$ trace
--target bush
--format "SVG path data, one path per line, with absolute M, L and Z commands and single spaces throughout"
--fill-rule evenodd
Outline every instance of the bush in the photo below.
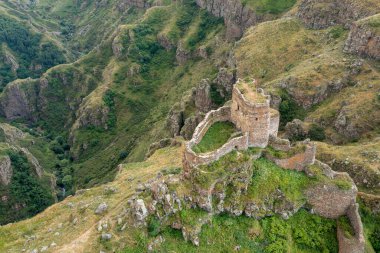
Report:
M 149 236 L 155 237 L 156 236 L 160 233 L 161 229 L 161 225 L 159 220 L 155 217 L 151 216 L 148 220 L 148 225 L 147 227 Z
M 322 141 L 326 138 L 324 129 L 321 127 L 313 123 L 308 133 L 308 137 L 312 140 L 318 141 Z
M 123 159 L 127 158 L 128 154 L 128 152 L 126 151 L 121 151 L 119 155 L 119 160 L 125 160 Z
M 289 95 L 289 94 L 284 91 L 281 95 L 281 102 L 279 107 L 280 117 L 280 129 L 283 129 L 287 123 L 297 118 L 298 119 L 303 120 L 305 116 L 305 110 L 294 101 Z

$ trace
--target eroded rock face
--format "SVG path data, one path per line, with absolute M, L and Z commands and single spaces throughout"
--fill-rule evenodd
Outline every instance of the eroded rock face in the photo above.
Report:
M 165 50 L 169 51 L 175 47 L 175 46 L 166 35 L 162 34 L 158 34 L 157 39 L 160 45 L 165 48 Z
M 196 127 L 197 127 L 199 123 L 203 120 L 204 116 L 204 114 L 201 114 L 199 113 L 186 119 L 182 128 L 180 132 L 180 135 L 184 137 L 186 140 L 190 140 L 191 139 Z
M 117 6 L 118 10 L 122 12 L 126 11 L 128 8 L 129 7 L 134 6 L 132 7 L 136 7 L 140 9 L 146 9 L 151 7 L 151 6 L 150 2 L 143 0 L 121 0 Z
M 334 124 L 335 129 L 341 134 L 350 139 L 356 139 L 360 137 L 359 129 L 357 129 L 355 125 L 351 122 L 348 108 L 344 107 L 343 107 L 336 118 Z
M 310 28 L 317 29 L 323 29 L 335 25 L 339 24 L 343 25 L 348 28 L 355 21 L 365 17 L 373 15 L 379 12 L 380 8 L 380 4 L 373 4 L 373 2 L 366 0 L 305 0 L 300 4 L 297 15 L 306 26 Z
M 298 119 L 294 119 L 292 122 L 288 122 L 285 127 L 285 137 L 291 140 L 298 140 L 305 139 L 307 135 L 307 130 L 305 125 L 302 121 Z
M 2 98 L 0 102 L 1 108 L 1 112 L 7 119 L 12 120 L 20 118 L 33 121 L 33 113 L 35 109 L 31 104 L 30 96 L 32 96 L 35 94 L 27 94 L 25 90 L 22 86 L 21 82 L 16 81 L 9 84 L 3 92 L 4 96 Z M 27 82 L 31 82 L 31 78 L 24 81 Z
M 0 184 L 3 185 L 7 185 L 10 183 L 13 172 L 11 166 L 11 161 L 8 155 L 0 158 Z
M 183 111 L 178 110 L 174 108 L 169 112 L 169 114 L 167 120 L 167 125 L 169 129 L 169 131 L 173 137 L 181 135 L 180 134 L 180 132 L 184 124 L 184 115 Z
M 193 97 L 195 105 L 198 110 L 199 111 L 205 113 L 209 111 L 211 109 L 212 105 L 211 97 L 210 92 L 210 81 L 207 79 L 202 79 L 198 86 L 194 89 L 193 93 Z
M 107 106 L 99 105 L 98 106 L 92 107 L 86 107 L 80 108 L 77 112 L 77 122 L 76 120 L 77 126 L 75 123 L 75 128 L 78 128 L 91 126 L 100 127 L 106 129 L 108 128 L 107 124 L 109 109 Z
M 227 68 L 220 68 L 218 74 L 216 78 L 213 82 L 220 88 L 219 91 L 222 97 L 229 98 L 232 96 L 232 91 L 233 85 L 236 81 L 236 75 L 235 71 L 231 70 Z
M 376 33 L 375 28 L 369 25 L 364 22 L 355 22 L 352 26 L 347 40 L 345 44 L 344 51 L 347 52 L 358 55 L 362 57 L 367 57 L 372 58 L 378 60 L 380 59 L 380 34 Z M 380 14 L 378 14 L 377 18 L 380 22 Z
M 182 65 L 186 63 L 186 62 L 191 56 L 191 52 L 185 49 L 183 43 L 180 41 L 178 44 L 176 52 L 176 59 L 178 63 L 178 64 Z
M 211 13 L 215 16 L 224 18 L 224 21 L 227 28 L 226 33 L 226 37 L 230 40 L 234 40 L 240 38 L 246 28 L 259 22 L 263 20 L 263 17 L 254 13 L 252 10 L 242 4 L 241 1 L 235 0 L 218 0 L 214 1 L 210 0 L 196 0 L 197 5 L 203 9 L 205 9 Z
M 313 88 L 313 90 L 307 89 L 299 89 L 304 86 L 300 80 L 296 77 L 289 77 L 281 81 L 279 84 L 280 87 L 285 89 L 292 97 L 296 102 L 299 105 L 306 109 L 323 101 L 331 95 L 340 91 L 345 87 L 349 85 L 351 76 L 347 73 L 340 78 L 337 78 L 333 80 L 327 80 L 323 83 L 322 83 L 317 87 Z

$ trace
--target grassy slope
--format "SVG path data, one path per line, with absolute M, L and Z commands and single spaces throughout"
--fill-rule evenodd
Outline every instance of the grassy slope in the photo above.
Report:
M 150 54 L 151 58 L 148 62 L 143 61 L 132 54 L 126 57 L 115 60 L 112 68 L 109 82 L 101 85 L 106 85 L 115 93 L 116 121 L 115 127 L 107 131 L 88 128 L 79 129 L 74 134 L 76 141 L 72 151 L 80 155 L 78 170 L 78 179 L 82 182 L 91 184 L 112 179 L 115 166 L 120 162 L 119 153 L 125 150 L 129 155 L 127 161 L 134 161 L 143 159 L 147 149 L 152 142 L 168 136 L 166 125 L 166 117 L 172 105 L 179 100 L 184 93 L 199 82 L 203 78 L 213 78 L 217 70 L 212 63 L 217 63 L 219 57 L 223 57 L 228 44 L 220 46 L 209 59 L 192 58 L 183 65 L 177 65 L 174 50 L 166 51 L 157 44 L 156 35 L 162 31 L 174 29 L 171 14 L 176 19 L 180 18 L 174 10 L 176 6 L 172 6 L 152 8 L 146 13 L 140 23 L 122 27 L 119 35 L 120 39 L 126 41 L 123 48 L 145 47 L 144 43 L 151 43 L 150 48 L 158 46 L 158 50 L 151 54 L 144 49 L 140 49 L 141 55 Z M 196 21 L 203 12 L 199 12 L 196 16 L 191 19 L 181 38 L 186 42 L 188 33 L 193 29 L 197 30 L 199 23 Z M 217 24 L 217 29 L 210 33 L 196 45 L 214 43 L 218 38 L 221 26 Z M 86 150 L 80 148 L 83 143 L 88 144 L 90 140 L 98 140 L 95 144 Z M 132 65 L 140 69 L 140 73 L 132 75 L 128 73 Z M 127 37 L 133 32 L 137 36 L 143 36 L 134 41 Z
M 28 220 L 0 227 L 0 250 L 10 252 L 19 252 L 22 248 L 31 249 L 40 248 L 53 242 L 58 243 L 53 252 L 95 252 L 100 250 L 125 249 L 125 252 L 138 252 L 145 251 L 148 241 L 152 240 L 152 237 L 147 237 L 146 232 L 129 225 L 125 231 L 119 231 L 121 225 L 117 225 L 117 219 L 127 204 L 127 199 L 134 194 L 134 190 L 138 183 L 147 181 L 160 171 L 169 167 L 181 167 L 181 156 L 183 148 L 183 147 L 160 149 L 146 161 L 138 163 L 131 163 L 123 165 L 115 181 L 103 186 L 89 189 L 52 206 L 42 213 Z M 201 236 L 201 247 L 197 248 L 189 243 L 186 243 L 178 232 L 170 229 L 165 229 L 162 234 L 165 239 L 161 249 L 165 251 L 175 249 L 179 252 L 212 252 L 231 251 L 235 246 L 241 245 L 243 251 L 261 250 L 272 248 L 283 247 L 301 252 L 320 252 L 321 248 L 328 247 L 333 253 L 336 249 L 335 232 L 335 222 L 312 215 L 305 211 L 301 211 L 286 222 L 278 217 L 266 218 L 260 221 L 243 217 L 233 218 L 226 216 L 215 216 L 211 225 L 204 226 Z M 97 231 L 98 220 L 108 221 L 110 227 L 108 231 L 114 234 L 110 242 L 103 242 L 98 239 L 101 233 Z M 105 214 L 98 216 L 94 214 L 94 210 L 101 202 L 106 202 L 109 207 Z M 263 175 L 259 177 L 254 176 L 255 182 L 264 184 L 269 178 Z M 201 213 L 188 212 L 189 222 L 193 222 Z M 116 193 L 107 192 L 105 187 L 115 187 Z M 28 237 L 34 235 L 36 239 L 24 244 Z M 282 186 L 299 180 L 291 177 L 292 182 L 282 182 Z M 282 171 L 293 174 L 298 172 Z M 73 224 L 73 219 L 77 219 L 77 223 Z M 55 235 L 58 231 L 59 235 Z
M 26 132 L 22 132 L 18 129 L 5 123 L 0 123 L 1 130 L 0 154 L 9 156 L 10 153 L 17 154 L 16 150 L 20 150 L 22 148 L 27 149 L 38 161 L 42 169 L 42 176 L 38 177 L 34 167 L 29 160 L 29 169 L 30 181 L 35 179 L 34 183 L 41 186 L 42 191 L 51 196 L 51 200 L 56 199 L 56 190 L 52 182 L 55 182 L 55 176 L 53 175 L 56 165 L 60 163 L 59 159 L 57 157 L 49 148 L 49 140 L 43 137 L 38 136 L 34 136 Z M 0 196 L 8 196 L 8 202 L 1 202 L 2 214 L 0 219 L 0 223 L 4 223 L 13 222 L 18 219 L 29 217 L 30 213 L 25 212 L 29 205 L 25 209 L 15 213 L 15 212 L 11 207 L 6 204 L 11 203 L 25 203 L 24 201 L 30 197 L 24 192 L 23 195 L 18 197 L 16 202 L 14 196 L 11 196 L 11 187 L 19 186 L 14 181 L 13 177 L 9 185 L 5 186 L 0 185 Z M 12 160 L 12 165 L 13 175 L 15 174 L 16 168 Z
M 235 50 L 237 59 L 239 77 L 251 77 L 258 78 L 258 82 L 268 90 L 279 90 L 284 82 L 290 78 L 297 80 L 288 84 L 287 88 L 300 103 L 307 100 L 312 101 L 314 97 L 327 87 L 327 83 L 338 82 L 344 78 L 345 74 L 349 72 L 352 64 L 357 58 L 343 53 L 344 42 L 347 37 L 347 32 L 340 27 L 335 27 L 318 31 L 305 29 L 296 19 L 281 19 L 264 23 L 252 28 L 239 43 Z M 326 128 L 328 137 L 336 142 L 342 142 L 353 141 L 334 130 L 333 120 L 337 117 L 342 104 L 346 104 L 349 118 L 362 137 L 372 138 L 379 132 L 379 101 L 375 92 L 380 88 L 379 83 L 380 76 L 378 63 L 368 60 L 364 60 L 361 72 L 348 81 L 343 82 L 347 86 L 337 93 L 333 93 L 323 102 L 310 107 L 306 118 L 306 122 L 318 122 Z
M 105 185 L 90 189 L 74 197 L 70 197 L 59 203 L 50 207 L 45 211 L 30 219 L 13 224 L 9 224 L 0 228 L 0 251 L 11 252 L 18 252 L 24 247 L 27 236 L 35 235 L 38 239 L 32 241 L 27 247 L 30 249 L 39 248 L 45 245 L 50 245 L 53 241 L 58 244 L 55 252 L 94 252 L 99 251 L 101 246 L 98 240 L 99 234 L 96 229 L 97 222 L 102 219 L 114 222 L 117 215 L 119 215 L 126 206 L 126 200 L 131 197 L 139 181 L 146 181 L 161 170 L 168 167 L 181 167 L 181 156 L 182 148 L 169 148 L 160 150 L 146 161 L 139 163 L 130 163 L 124 166 L 114 181 L 106 185 L 117 188 L 117 193 L 109 195 L 104 193 Z M 119 247 L 133 240 L 127 232 L 118 234 L 115 238 Z M 106 202 L 109 206 L 108 211 L 104 217 L 95 215 L 94 211 L 101 202 Z M 79 219 L 77 225 L 73 225 L 70 221 L 70 215 Z M 57 232 L 61 233 L 59 236 L 53 235 Z M 73 203 L 73 207 L 70 207 L 69 203 Z M 62 228 L 58 225 L 62 223 Z
M 29 5 L 28 1 L 22 1 L 18 2 L 9 0 L 0 3 L 0 8 L 6 12 L 22 20 L 28 21 L 35 30 L 45 34 L 51 39 L 56 41 L 61 47 L 66 49 L 69 57 L 74 59 L 88 52 L 112 34 L 117 27 L 121 22 L 125 22 L 134 17 L 131 13 L 120 11 L 114 6 L 118 3 L 116 0 L 109 1 L 101 6 L 95 1 L 76 1 L 68 0 L 56 1 L 48 0 L 38 1 L 33 5 Z

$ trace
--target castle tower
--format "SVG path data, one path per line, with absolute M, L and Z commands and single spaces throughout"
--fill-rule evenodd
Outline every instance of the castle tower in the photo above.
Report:
M 231 118 L 235 125 L 239 129 L 244 133 L 249 132 L 249 138 L 248 142 L 250 147 L 266 147 L 268 143 L 270 134 L 277 135 L 278 123 L 278 114 L 274 113 L 275 110 L 270 108 L 270 96 L 264 94 L 263 89 L 256 89 L 255 83 L 249 83 L 239 80 L 234 87 L 232 95 Z M 271 126 L 271 116 L 274 118 Z

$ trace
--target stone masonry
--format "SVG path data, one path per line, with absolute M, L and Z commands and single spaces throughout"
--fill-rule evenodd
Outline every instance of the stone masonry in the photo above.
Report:
M 364 239 L 363 228 L 356 201 L 357 188 L 347 173 L 335 172 L 327 165 L 315 159 L 316 145 L 308 140 L 296 144 L 302 146 L 291 146 L 289 140 L 277 137 L 279 122 L 279 113 L 270 107 L 270 96 L 264 94 L 262 89 L 254 89 L 252 84 L 244 83 L 240 80 L 234 85 L 232 96 L 232 102 L 216 110 L 210 111 L 195 129 L 192 139 L 186 143 L 183 158 L 184 177 L 188 178 L 193 168 L 214 162 L 223 156 L 234 150 L 246 150 L 250 147 L 257 147 L 264 148 L 269 146 L 276 151 L 287 152 L 288 156 L 277 158 L 266 152 L 265 157 L 283 168 L 305 172 L 309 176 L 313 176 L 313 172 L 309 169 L 311 165 L 322 168 L 323 174 L 329 178 L 340 180 L 348 180 L 352 185 L 351 189 L 342 190 L 336 185 L 320 184 L 310 189 L 305 193 L 312 212 L 327 218 L 336 219 L 344 215 L 348 217 L 355 234 L 352 238 L 347 238 L 341 228 L 338 225 L 337 234 L 340 253 L 359 253 L 364 252 Z M 201 141 L 211 125 L 219 121 L 231 121 L 241 133 L 238 137 L 232 138 L 220 148 L 210 152 L 198 154 L 191 149 Z

